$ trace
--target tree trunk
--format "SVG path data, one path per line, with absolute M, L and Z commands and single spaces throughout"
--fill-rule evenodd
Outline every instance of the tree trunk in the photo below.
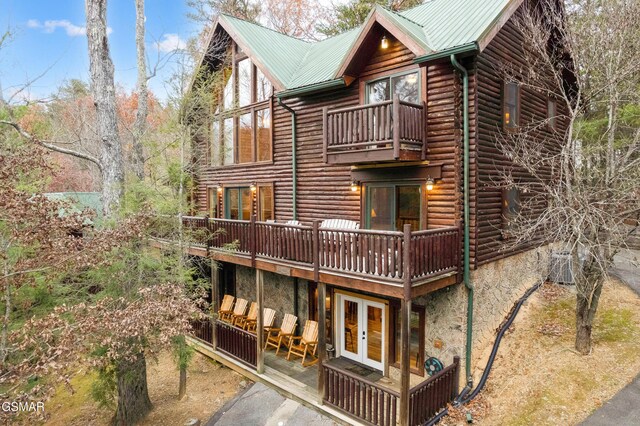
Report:
M 106 18 L 107 0 L 86 0 L 86 22 L 92 94 L 96 111 L 96 129 L 97 137 L 102 141 L 100 157 L 102 180 L 102 195 L 103 209 L 105 216 L 110 216 L 119 209 L 124 192 L 124 169 L 122 149 L 118 132 L 118 125 L 116 111 L 116 101 L 114 81 L 114 67 L 110 57 L 107 33 L 107 23 Z
M 178 400 L 182 400 L 186 394 L 187 380 L 187 369 L 185 368 L 180 368 L 179 389 Z
M 139 353 L 135 360 L 123 360 L 118 363 L 116 370 L 118 397 L 117 408 L 113 423 L 118 426 L 126 426 L 135 424 L 146 416 L 151 409 L 152 405 L 148 393 L 145 354 Z
M 586 276 L 585 279 L 584 291 L 578 287 L 577 295 L 576 314 L 576 333 L 575 348 L 580 354 L 587 355 L 592 351 L 592 328 L 600 297 L 603 285 L 603 277 Z
M 4 366 L 8 353 L 8 330 L 11 311 L 11 285 L 8 279 L 4 289 L 5 295 L 5 311 L 3 319 L 2 329 L 0 341 L 0 366 Z
M 142 140 L 146 131 L 148 111 L 148 99 L 147 80 L 145 50 L 145 27 L 144 0 L 136 0 L 136 39 L 137 61 L 137 85 L 136 89 L 138 97 L 136 117 L 133 128 L 133 135 L 131 157 L 131 166 L 134 173 L 139 180 L 144 179 L 144 157 Z

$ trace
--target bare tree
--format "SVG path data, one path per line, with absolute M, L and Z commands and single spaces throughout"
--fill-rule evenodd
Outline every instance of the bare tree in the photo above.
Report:
M 114 81 L 114 67 L 110 55 L 107 34 L 107 0 L 86 0 L 86 22 L 92 92 L 96 111 L 96 136 L 102 142 L 101 147 L 100 160 L 102 180 L 102 201 L 105 215 L 109 216 L 119 208 L 124 192 L 124 163 L 118 128 L 116 109 L 116 97 Z
M 249 21 L 257 21 L 261 11 L 260 2 L 253 0 L 187 0 L 187 5 L 193 10 L 188 15 L 189 18 L 198 23 L 203 24 L 207 27 L 211 27 L 218 15 L 222 13 L 227 14 Z
M 329 18 L 329 12 L 320 2 L 309 0 L 293 0 L 284 2 L 280 0 L 266 0 L 263 5 L 263 11 L 264 19 L 269 27 L 277 31 L 293 37 L 309 40 L 318 40 L 320 35 L 316 30 L 319 22 L 326 22 Z
M 584 355 L 590 353 L 592 346 L 592 328 L 600 296 L 614 257 L 624 246 L 640 220 L 640 121 L 635 113 L 640 103 L 640 71 L 634 59 L 640 45 L 640 3 L 634 0 L 614 0 L 603 2 L 572 0 L 563 7 L 553 0 L 541 0 L 538 7 L 526 7 L 516 21 L 525 53 L 525 67 L 502 65 L 506 80 L 517 82 L 523 91 L 558 101 L 557 114 L 544 117 L 527 116 L 516 132 L 501 132 L 497 145 L 514 167 L 499 166 L 501 180 L 490 184 L 518 190 L 521 195 L 520 210 L 508 218 L 513 245 L 521 245 L 533 240 L 557 243 L 572 256 L 577 293 L 575 349 Z
M 136 119 L 133 128 L 132 150 L 130 162 L 134 173 L 139 180 L 144 179 L 144 156 L 142 140 L 146 132 L 148 111 L 148 99 L 146 61 L 145 52 L 145 25 L 144 0 L 135 0 L 136 12 L 136 35 L 137 67 L 137 85 L 136 89 L 138 106 L 137 104 Z

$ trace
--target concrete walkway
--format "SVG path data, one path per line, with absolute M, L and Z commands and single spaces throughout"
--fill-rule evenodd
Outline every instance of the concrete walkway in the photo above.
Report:
M 255 383 L 224 406 L 207 422 L 205 426 L 285 426 L 328 426 L 337 424 L 330 419 L 294 401 L 284 397 L 274 390 L 261 383 Z
M 640 375 L 638 375 L 633 382 L 628 385 L 585 420 L 581 425 L 584 426 L 607 426 L 611 425 L 622 426 L 640 425 Z M 629 250 L 619 254 L 615 260 L 615 268 L 612 269 L 611 274 L 619 278 L 640 295 L 640 266 L 638 268 L 636 259 L 640 260 L 640 251 L 634 250 Z

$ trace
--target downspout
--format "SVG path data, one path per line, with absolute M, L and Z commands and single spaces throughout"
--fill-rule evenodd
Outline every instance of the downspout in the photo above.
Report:
M 295 111 L 287 105 L 283 103 L 281 98 L 279 96 L 278 100 L 278 104 L 284 108 L 291 113 L 292 139 L 292 219 L 297 221 L 297 204 L 296 200 L 297 188 L 297 168 L 296 145 L 296 131 L 297 125 L 296 120 L 297 116 Z
M 473 307 L 474 287 L 470 280 L 470 211 L 469 178 L 470 174 L 469 167 L 470 160 L 469 159 L 470 144 L 469 139 L 469 78 L 467 69 L 458 62 L 454 53 L 450 57 L 452 66 L 459 71 L 463 77 L 463 178 L 464 230 L 463 280 L 464 284 L 468 291 L 467 322 L 466 349 L 465 363 L 468 388 L 471 389 L 472 385 L 471 364 L 473 321 Z

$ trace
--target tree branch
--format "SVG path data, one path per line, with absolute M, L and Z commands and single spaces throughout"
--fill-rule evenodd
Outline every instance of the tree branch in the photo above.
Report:
M 17 123 L 5 120 L 0 120 L 0 124 L 11 126 L 24 138 L 34 143 L 41 145 L 46 148 L 53 151 L 83 159 L 93 163 L 102 171 L 102 165 L 98 158 L 94 157 L 94 156 L 69 149 L 60 147 L 50 142 L 40 140 L 26 131 Z

